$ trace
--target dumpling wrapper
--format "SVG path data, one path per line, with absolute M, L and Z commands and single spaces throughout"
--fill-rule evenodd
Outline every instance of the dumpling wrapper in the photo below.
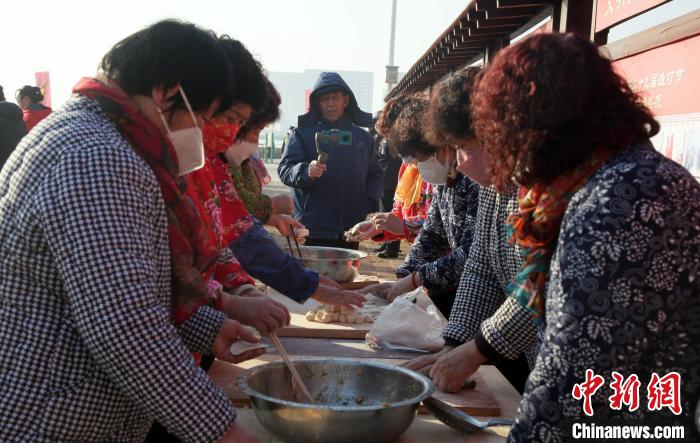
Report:
M 230 348 L 230 353 L 235 356 L 241 355 L 245 352 L 254 350 L 259 349 L 263 349 L 267 350 L 267 345 L 260 343 L 252 343 L 245 341 L 240 340 L 234 343 Z

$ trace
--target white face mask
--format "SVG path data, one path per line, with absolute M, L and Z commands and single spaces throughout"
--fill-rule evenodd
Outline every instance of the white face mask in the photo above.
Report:
M 449 167 L 447 163 L 443 164 L 434 156 L 425 161 L 418 162 L 417 165 L 421 178 L 428 183 L 435 185 L 443 185 L 447 182 L 449 171 Z
M 173 145 L 177 157 L 178 169 L 178 175 L 182 176 L 199 169 L 204 166 L 205 157 L 202 131 L 197 125 L 197 121 L 187 98 L 182 87 L 178 85 L 179 91 L 190 114 L 195 125 L 194 127 L 187 128 L 171 131 L 159 107 L 158 110 L 159 115 L 166 129 L 169 139 Z
M 239 166 L 253 154 L 258 150 L 258 143 L 243 140 L 239 140 L 224 151 L 224 155 L 229 164 L 234 164 Z

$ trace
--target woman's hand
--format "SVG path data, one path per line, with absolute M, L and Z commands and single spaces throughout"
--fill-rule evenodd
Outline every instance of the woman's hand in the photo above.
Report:
M 363 294 L 371 293 L 379 297 L 382 297 L 391 302 L 397 297 L 416 289 L 413 283 L 413 277 L 409 275 L 395 282 L 386 282 L 368 286 L 358 291 Z M 422 281 L 419 274 L 416 274 L 415 278 L 418 285 L 422 285 Z
M 404 234 L 404 224 L 403 219 L 393 213 L 389 212 L 387 213 L 380 213 L 375 215 L 371 220 L 374 225 L 375 230 L 380 231 L 388 231 L 394 234 L 399 235 Z
M 386 296 L 387 300 L 392 301 L 398 297 L 404 294 L 412 291 L 416 289 L 422 285 L 422 280 L 419 273 L 416 272 L 401 279 L 394 283 L 391 288 L 387 291 Z
M 319 285 L 321 285 L 333 288 L 339 288 L 341 287 L 339 283 L 327 277 L 320 274 L 319 275 Z
M 320 303 L 343 307 L 350 309 L 362 306 L 365 300 L 364 296 L 358 292 L 329 287 L 319 284 L 316 290 L 310 297 Z
M 289 237 L 294 235 L 293 229 L 297 229 L 301 230 L 306 228 L 304 225 L 288 215 L 282 214 L 272 214 L 269 218 L 266 224 L 275 227 L 279 232 L 282 236 Z
M 224 299 L 223 305 L 223 311 L 228 317 L 240 322 L 245 325 L 255 327 L 262 335 L 268 335 L 276 330 L 289 324 L 291 320 L 290 314 L 287 308 L 282 304 L 261 293 L 253 295 L 248 291 L 245 296 L 236 296 L 230 295 Z
M 265 353 L 265 349 L 259 349 L 251 350 L 235 356 L 230 353 L 230 348 L 233 343 L 241 340 L 253 343 L 258 343 L 260 338 L 250 330 L 244 327 L 237 321 L 230 319 L 225 319 L 214 342 L 212 350 L 214 356 L 218 359 L 232 363 L 236 363 L 255 358 Z
M 440 358 L 442 356 L 454 349 L 450 346 L 445 346 L 443 349 L 435 353 L 419 357 L 406 362 L 401 364 L 401 366 L 421 373 L 428 376 L 433 366 Z
M 487 359 L 477 348 L 475 342 L 472 340 L 455 348 L 441 356 L 429 371 L 429 375 L 440 391 L 447 392 L 457 392 L 461 390 L 470 376 L 475 373 L 478 369 Z
M 367 221 L 356 224 L 355 226 L 345 233 L 345 236 L 348 241 L 357 242 L 363 241 L 371 238 L 382 232 L 375 229 L 373 221 Z
M 291 215 L 293 210 L 293 198 L 289 195 L 278 195 L 270 198 L 272 206 L 272 213 L 277 214 L 284 214 Z
M 379 297 L 387 298 L 387 294 L 393 286 L 395 282 L 382 282 L 384 283 L 375 284 L 361 288 L 358 292 L 362 294 L 372 294 Z

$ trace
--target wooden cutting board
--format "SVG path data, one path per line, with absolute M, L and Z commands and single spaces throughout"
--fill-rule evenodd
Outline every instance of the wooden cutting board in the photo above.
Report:
M 303 304 L 299 304 L 277 292 L 271 289 L 267 292 L 270 297 L 286 306 L 291 315 L 291 321 L 290 326 L 278 329 L 276 334 L 280 337 L 334 338 L 355 339 L 363 339 L 371 327 L 372 323 L 349 324 L 337 323 L 323 323 L 313 322 L 306 319 L 306 313 L 320 305 L 316 301 L 309 299 Z
M 474 389 L 466 390 L 453 394 L 444 393 L 436 390 L 434 397 L 450 405 L 471 415 L 485 417 L 497 417 L 501 415 L 501 411 L 497 401 L 489 390 L 488 384 L 482 375 L 480 370 L 470 378 L 477 383 Z M 245 369 L 269 362 L 280 360 L 280 356 L 273 354 L 266 354 L 255 359 L 245 362 L 239 366 L 232 365 L 218 360 L 209 372 L 210 377 L 214 380 L 237 406 L 250 406 L 250 398 L 236 387 L 236 378 L 244 373 Z M 399 364 L 406 360 L 400 359 L 361 359 L 365 360 L 389 364 Z M 418 414 L 431 414 L 421 403 L 418 409 Z M 307 356 L 293 356 L 292 360 L 298 359 L 313 358 Z
M 477 416 L 496 417 L 500 416 L 501 412 L 498 403 L 491 393 L 486 382 L 478 370 L 470 379 L 477 383 L 473 389 L 465 390 L 452 394 L 439 391 L 435 391 L 434 397 L 468 414 Z M 418 409 L 418 413 L 423 414 L 430 414 L 430 412 L 422 403 Z
M 270 288 L 267 295 L 286 306 L 290 313 L 291 317 L 290 326 L 278 329 L 277 334 L 280 337 L 334 338 L 343 339 L 359 339 L 363 340 L 373 324 L 371 323 L 360 323 L 356 324 L 342 323 L 322 323 L 310 321 L 306 319 L 306 313 L 315 308 L 320 304 L 314 300 L 309 299 L 303 304 L 298 303 Z M 419 299 L 419 304 L 425 308 L 433 302 L 426 295 Z

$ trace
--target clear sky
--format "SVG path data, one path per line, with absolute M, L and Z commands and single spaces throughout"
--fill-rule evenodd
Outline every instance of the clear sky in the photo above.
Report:
M 34 71 L 50 71 L 53 105 L 60 104 L 70 96 L 70 90 L 81 76 L 92 75 L 105 52 L 120 39 L 149 24 L 164 18 L 177 18 L 190 21 L 220 33 L 227 33 L 245 43 L 269 71 L 302 71 L 306 68 L 370 71 L 375 73 L 375 108 L 380 108 L 384 91 L 384 72 L 389 52 L 391 0 L 167 0 L 123 0 L 118 2 L 74 0 L 37 0 L 30 2 L 6 0 L 0 2 L 0 29 L 0 82 L 9 101 L 23 84 L 34 84 Z M 465 0 L 398 0 L 395 62 L 404 72 L 413 64 L 469 3 Z
M 391 0 L 123 0 L 116 2 L 85 0 L 35 0 L 31 2 L 4 0 L 0 4 L 0 83 L 11 101 L 19 86 L 34 83 L 34 71 L 50 71 L 53 103 L 59 104 L 69 97 L 71 88 L 81 76 L 94 74 L 97 64 L 106 51 L 120 39 L 149 24 L 164 18 L 176 18 L 191 21 L 220 33 L 227 33 L 244 42 L 269 71 L 301 71 L 307 68 L 370 71 L 375 73 L 374 110 L 380 108 L 385 90 L 384 69 L 388 61 L 390 25 Z M 469 0 L 398 0 L 395 62 L 404 73 L 428 48 L 468 4 Z M 623 37 L 658 22 L 698 8 L 700 0 L 675 0 L 653 13 L 640 17 L 612 32 L 611 37 Z

